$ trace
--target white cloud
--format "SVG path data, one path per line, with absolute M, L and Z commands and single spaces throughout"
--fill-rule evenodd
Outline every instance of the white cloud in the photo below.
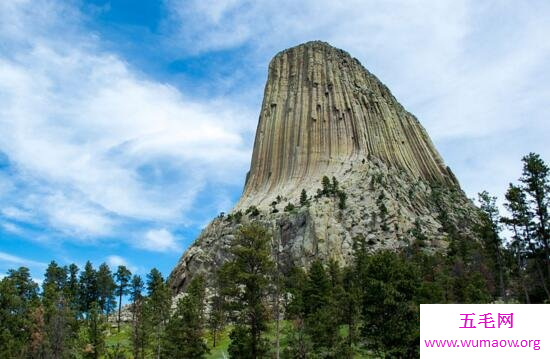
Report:
M 258 109 L 250 109 L 242 102 L 192 98 L 173 86 L 150 79 L 128 64 L 122 57 L 104 50 L 100 36 L 83 30 L 82 16 L 72 3 L 54 0 L 0 0 L 0 150 L 9 159 L 11 173 L 0 173 L 0 211 L 2 218 L 52 228 L 74 238 L 116 237 L 133 222 L 158 228 L 145 233 L 141 248 L 165 251 L 179 248 L 172 234 L 166 229 L 185 222 L 201 191 L 214 186 L 223 195 L 222 186 L 240 184 L 250 160 L 249 141 L 252 137 Z M 242 45 L 242 58 L 255 66 L 245 70 L 266 72 L 267 62 L 277 51 L 304 41 L 322 39 L 348 51 L 385 82 L 405 106 L 419 117 L 467 188 L 474 192 L 486 187 L 504 189 L 522 153 L 535 150 L 549 160 L 550 152 L 545 140 L 550 130 L 546 103 L 550 96 L 548 64 L 550 45 L 546 38 L 550 30 L 550 5 L 544 1 L 436 1 L 332 1 L 166 0 L 173 17 L 164 27 L 167 32 L 174 23 L 178 27 L 170 45 L 183 47 L 186 54 L 232 49 Z M 258 75 L 255 96 L 260 96 L 264 77 Z M 229 209 L 226 196 L 211 206 Z
M 545 40 L 550 27 L 549 17 L 542 14 L 550 15 L 550 6 L 542 2 L 528 3 L 492 1 L 481 4 L 476 1 L 412 1 L 404 0 L 382 1 L 331 1 L 327 0 L 287 1 L 198 1 L 169 0 L 174 16 L 181 25 L 177 40 L 199 52 L 231 48 L 245 44 L 270 57 L 277 51 L 304 41 L 319 39 L 327 41 L 348 51 L 388 83 L 401 99 L 423 115 L 421 119 L 435 137 L 477 136 L 523 126 L 524 122 L 518 114 L 547 99 L 549 90 L 542 81 L 533 84 L 532 75 L 544 70 L 550 53 L 550 43 Z M 495 19 L 490 15 L 508 17 L 506 22 Z M 513 100 L 513 116 L 508 114 Z M 502 120 L 503 115 L 508 115 L 505 124 Z
M 115 273 L 119 266 L 124 266 L 128 269 L 134 274 L 136 274 L 140 272 L 143 272 L 143 270 L 137 267 L 132 264 L 126 259 L 118 255 L 108 255 L 106 262 Z
M 25 258 L 9 254 L 9 253 L 4 252 L 0 252 L 0 261 L 11 264 L 33 267 L 37 267 L 41 268 L 46 267 L 46 264 L 41 262 L 32 260 Z
M 154 229 L 146 232 L 144 237 L 142 241 L 138 241 L 138 246 L 144 249 L 152 251 L 163 252 L 174 251 L 178 252 L 181 251 L 180 245 L 178 244 L 176 239 L 168 230 L 164 229 Z
M 0 55 L 0 125 L 4 131 L 0 141 L 0 151 L 7 155 L 14 170 L 10 175 L 0 175 L 0 191 L 5 207 L 2 212 L 7 218 L 32 212 L 34 218 L 25 218 L 73 236 L 87 238 L 112 234 L 128 220 L 151 221 L 174 223 L 183 221 L 197 196 L 207 185 L 238 184 L 249 160 L 249 149 L 242 136 L 250 131 L 247 111 L 215 99 L 200 101 L 190 99 L 172 86 L 151 80 L 134 70 L 120 57 L 102 50 L 100 39 L 78 30 L 78 11 L 62 2 L 48 0 L 30 1 L 4 1 L 0 7 L 0 41 L 5 41 L 10 52 Z M 73 14 L 72 20 L 65 24 L 67 14 Z
M 16 225 L 10 222 L 1 222 L 1 227 L 6 231 L 15 234 L 22 234 L 24 233 L 22 229 Z
M 129 266 L 128 262 L 123 257 L 116 255 L 111 255 L 107 257 L 107 263 L 110 267 L 115 268 L 119 266 Z
M 324 40 L 349 52 L 388 85 L 401 103 L 419 118 L 439 147 L 445 149 L 444 156 L 472 195 L 484 188 L 497 189 L 502 193 L 509 181 L 515 180 L 516 176 L 510 177 L 510 168 L 516 168 L 522 155 L 530 151 L 538 151 L 546 160 L 550 160 L 550 149 L 545 143 L 550 130 L 548 108 L 550 73 L 547 69 L 550 58 L 550 4 L 546 1 L 462 1 L 394 0 L 387 1 L 367 0 L 331 1 L 327 0 L 283 1 L 252 1 L 246 0 L 204 1 L 167 0 L 173 15 L 173 20 L 181 26 L 172 44 L 194 49 L 198 53 L 236 48 L 253 49 L 245 56 L 254 58 L 265 68 L 268 60 L 278 51 L 305 41 Z
M 21 221 L 28 220 L 32 218 L 32 213 L 29 212 L 16 207 L 6 207 L 1 210 L 1 213 L 4 217 L 12 219 Z

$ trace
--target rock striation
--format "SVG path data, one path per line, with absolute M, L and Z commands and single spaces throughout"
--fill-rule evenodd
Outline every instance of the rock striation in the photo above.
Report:
M 295 265 L 306 267 L 316 258 L 336 260 L 344 264 L 350 259 L 354 237 L 363 236 L 375 251 L 380 248 L 398 248 L 419 244 L 429 250 L 442 250 L 446 248 L 449 228 L 468 235 L 477 219 L 477 209 L 461 190 L 455 176 L 445 164 L 418 120 L 401 106 L 385 85 L 346 52 L 319 41 L 313 41 L 282 51 L 271 60 L 254 146 L 251 164 L 242 197 L 229 215 L 222 214 L 211 222 L 182 257 L 170 276 L 170 283 L 175 293 L 183 291 L 191 278 L 198 272 L 209 276 L 228 259 L 228 250 L 238 228 L 244 223 L 256 221 L 272 229 L 273 247 L 285 268 Z M 337 179 L 340 192 L 345 193 L 344 207 L 338 196 L 319 193 L 323 176 Z M 299 204 L 301 190 L 307 191 L 307 204 Z
M 413 177 L 449 185 L 457 185 L 457 181 L 434 147 L 426 132 L 417 119 L 400 105 L 386 86 L 346 52 L 335 48 L 324 42 L 314 41 L 285 50 L 275 56 L 270 65 L 255 141 L 250 171 L 248 175 L 243 195 L 237 207 L 244 208 L 253 205 L 261 207 L 270 204 L 277 195 L 293 197 L 324 175 L 341 177 L 347 166 L 372 156 L 390 165 L 404 170 Z

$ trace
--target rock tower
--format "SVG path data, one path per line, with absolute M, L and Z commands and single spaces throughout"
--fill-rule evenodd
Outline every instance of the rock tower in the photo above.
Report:
M 280 52 L 271 61 L 256 135 L 251 167 L 242 197 L 237 207 L 244 208 L 254 204 L 259 207 L 270 204 L 277 195 L 293 197 L 302 189 L 317 185 L 318 179 L 323 176 L 341 175 L 350 165 L 370 156 L 377 158 L 387 164 L 404 170 L 412 176 L 433 182 L 456 186 L 456 180 L 434 147 L 426 132 L 415 117 L 404 109 L 393 96 L 387 87 L 346 52 L 319 41 L 313 41 Z
M 421 231 L 425 250 L 442 250 L 446 249 L 449 227 L 468 234 L 477 218 L 477 210 L 460 189 L 457 179 L 445 164 L 419 121 L 402 107 L 385 85 L 346 52 L 319 41 L 313 41 L 280 52 L 271 61 L 257 128 L 251 164 L 242 196 L 232 212 L 214 219 L 182 257 L 169 278 L 175 293 L 184 290 L 191 277 L 197 273 L 210 275 L 228 259 L 228 248 L 239 226 L 250 221 L 260 222 L 272 230 L 275 245 L 285 266 L 297 265 L 307 267 L 314 258 L 333 258 L 345 264 L 351 256 L 353 239 L 360 235 L 366 238 L 373 249 L 406 247 L 417 242 Z M 336 179 L 339 193 L 344 193 L 344 204 L 340 196 L 323 194 L 320 189 L 323 176 Z M 308 205 L 298 203 L 302 190 L 307 191 Z

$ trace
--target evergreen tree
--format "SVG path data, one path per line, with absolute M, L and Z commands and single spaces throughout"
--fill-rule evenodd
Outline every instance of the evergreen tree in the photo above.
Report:
M 536 224 L 538 241 L 544 249 L 544 258 L 547 268 L 547 275 L 550 279 L 550 263 L 549 230 L 548 207 L 550 199 L 550 187 L 549 180 L 550 169 L 543 161 L 538 154 L 532 153 L 522 158 L 523 164 L 523 172 L 520 181 L 524 184 L 526 193 L 528 194 L 534 207 L 534 213 L 537 220 Z
M 48 266 L 45 273 L 44 277 L 43 286 L 43 291 L 46 292 L 50 289 L 56 292 L 63 292 L 67 283 L 67 267 L 61 267 L 53 260 Z
M 204 326 L 205 320 L 206 293 L 206 282 L 204 276 L 200 275 L 195 276 L 189 285 L 186 292 L 188 296 L 193 298 L 197 307 L 199 315 L 199 320 L 202 326 Z
M 99 306 L 96 302 L 91 302 L 86 321 L 86 344 L 84 348 L 83 356 L 86 358 L 95 359 L 99 359 L 105 351 L 105 330 L 107 329 L 105 319 Z
M 360 304 L 361 294 L 360 282 L 355 273 L 352 266 L 344 268 L 342 276 L 343 295 L 341 297 L 340 301 L 342 321 L 347 327 L 347 354 L 342 356 L 352 358 L 358 341 L 358 332 L 360 325 Z
M 31 278 L 28 268 L 21 267 L 16 270 L 9 270 L 6 277 L 0 280 L 0 358 L 25 358 L 30 349 L 29 345 L 31 341 L 32 326 L 34 322 L 33 313 L 39 304 L 38 295 L 38 285 Z
M 78 304 L 79 294 L 79 284 L 78 275 L 79 269 L 77 265 L 73 263 L 68 266 L 67 271 L 67 282 L 65 288 L 65 295 L 70 306 L 75 316 L 75 318 L 78 317 L 79 303 Z
M 48 266 L 45 272 L 42 287 L 42 302 L 48 312 L 56 306 L 60 299 L 64 297 L 64 293 L 67 282 L 67 268 L 59 267 L 55 261 L 52 261 Z
M 302 206 L 306 206 L 309 202 L 307 195 L 307 193 L 305 189 L 302 189 L 300 196 L 300 205 Z
M 116 290 L 118 297 L 118 310 L 117 327 L 117 331 L 120 332 L 121 311 L 122 299 L 123 295 L 127 295 L 129 291 L 128 287 L 131 279 L 131 273 L 124 265 L 119 266 L 115 275 L 116 281 Z
M 291 321 L 292 326 L 288 328 L 285 336 L 287 344 L 282 353 L 282 358 L 307 358 L 310 354 L 312 350 L 311 338 L 307 334 L 305 328 L 305 314 L 304 291 L 308 278 L 304 270 L 300 268 L 295 267 L 291 269 L 289 276 L 286 279 L 286 288 L 289 298 L 285 310 L 287 319 Z
M 106 263 L 103 263 L 99 266 L 96 277 L 98 299 L 97 303 L 99 306 L 101 311 L 108 316 L 112 312 L 115 307 L 115 291 L 116 285 L 114 280 L 113 275 L 109 267 Z
M 154 267 L 147 276 L 147 282 L 148 298 L 146 304 L 146 312 L 148 320 L 155 334 L 155 343 L 156 343 L 154 351 L 157 358 L 158 359 L 160 358 L 161 350 L 161 335 L 163 330 L 170 315 L 171 297 L 170 291 L 164 280 L 162 274 Z
M 49 345 L 49 349 L 53 357 L 61 359 L 71 357 L 71 350 L 77 338 L 78 324 L 73 311 L 63 294 L 60 294 L 57 298 L 56 302 L 52 303 L 53 305 L 46 307 L 46 331 Z
M 271 236 L 265 228 L 257 224 L 250 224 L 240 228 L 238 233 L 231 246 L 230 251 L 234 259 L 225 264 L 222 269 L 223 275 L 230 280 L 228 284 L 229 288 L 226 292 L 231 293 L 235 308 L 239 314 L 236 319 L 235 327 L 230 335 L 231 341 L 228 351 L 232 358 L 261 358 L 266 356 L 268 351 L 268 342 L 263 336 L 267 330 L 268 314 L 265 301 L 269 288 L 269 277 L 274 267 L 270 257 L 270 246 Z
M 47 341 L 47 354 L 56 358 L 67 358 L 70 354 L 70 349 L 75 339 L 78 326 L 74 303 L 71 303 L 68 297 L 68 271 L 67 267 L 59 267 L 55 261 L 52 261 L 46 270 L 45 279 L 43 283 L 42 302 L 41 310 L 37 312 L 37 316 L 42 321 L 43 333 Z
M 331 190 L 333 193 L 337 193 L 339 190 L 339 183 L 335 177 L 333 175 L 332 179 Z
M 305 286 L 303 296 L 304 309 L 305 329 L 313 344 L 314 352 L 317 356 L 329 358 L 336 357 L 335 351 L 339 343 L 339 335 L 338 331 L 339 325 L 339 317 L 338 308 L 332 295 L 334 290 L 336 291 L 335 295 L 341 295 L 340 286 L 339 269 L 332 267 L 334 278 L 328 275 L 320 261 L 317 260 L 312 263 L 308 273 L 308 279 Z
M 330 180 L 327 176 L 323 176 L 321 183 L 322 185 L 322 195 L 327 196 L 331 194 L 332 192 L 332 186 Z
M 130 296 L 132 316 L 132 335 L 131 339 L 133 356 L 136 359 L 144 358 L 145 353 L 145 349 L 147 342 L 147 330 L 146 321 L 144 317 L 144 299 L 143 295 L 144 285 L 143 281 L 139 275 L 134 275 L 131 282 L 129 294 Z
M 405 260 L 398 254 L 387 251 L 382 251 L 357 260 L 359 262 L 363 261 L 364 266 L 358 275 L 362 277 L 363 284 L 361 296 L 362 300 L 361 310 L 364 321 L 361 331 L 368 348 L 379 354 L 389 357 L 411 358 L 418 357 L 419 325 L 419 307 L 414 301 L 419 281 L 417 267 L 410 261 Z
M 534 272 L 532 278 L 537 278 L 543 291 L 546 299 L 550 300 L 550 292 L 547 285 L 544 273 L 542 269 L 539 252 L 535 245 L 537 242 L 537 231 L 533 212 L 529 206 L 526 191 L 521 187 L 510 184 L 505 196 L 505 206 L 511 216 L 502 218 L 502 222 L 506 224 L 512 231 L 511 247 L 516 257 L 516 263 L 519 280 L 527 303 L 531 302 L 531 296 L 528 284 L 530 275 L 528 266 L 530 257 L 532 263 L 531 268 Z M 533 293 L 536 302 L 538 297 L 537 293 Z
M 501 299 L 507 300 L 504 279 L 504 267 L 502 239 L 500 238 L 499 233 L 501 231 L 500 222 L 500 217 L 498 209 L 496 205 L 496 197 L 491 196 L 486 190 L 478 194 L 478 200 L 482 214 L 483 222 L 479 231 L 483 240 L 485 240 L 490 253 L 492 253 L 497 269 L 497 274 L 499 282 L 499 294 Z
M 90 261 L 87 261 L 85 265 L 84 270 L 80 273 L 79 286 L 79 295 L 80 311 L 84 313 L 88 313 L 93 303 L 98 301 L 99 299 L 97 280 L 97 274 Z
M 504 205 L 512 217 L 504 217 L 500 220 L 507 225 L 513 231 L 510 246 L 516 258 L 517 272 L 517 276 L 521 284 L 525 298 L 526 303 L 531 303 L 527 281 L 527 259 L 531 246 L 531 241 L 530 236 L 532 225 L 532 215 L 529 210 L 525 193 L 521 188 L 510 183 L 507 191 L 505 195 L 506 200 Z M 543 279 L 542 284 L 546 285 Z
M 219 334 L 223 331 L 226 323 L 226 314 L 227 304 L 223 288 L 228 286 L 224 283 L 228 282 L 222 278 L 218 270 L 214 279 L 212 295 L 210 299 L 210 309 L 207 323 L 209 331 L 212 336 L 213 343 L 212 347 L 216 347 Z
M 178 300 L 176 309 L 167 323 L 162 348 L 163 357 L 176 359 L 199 358 L 204 358 L 209 351 L 204 339 L 204 325 L 203 314 L 205 295 L 204 279 L 200 276 L 193 279 L 189 286 L 186 294 Z
M 337 193 L 339 201 L 338 204 L 339 209 L 341 209 L 341 210 L 346 208 L 346 204 L 347 194 L 344 192 L 340 190 Z

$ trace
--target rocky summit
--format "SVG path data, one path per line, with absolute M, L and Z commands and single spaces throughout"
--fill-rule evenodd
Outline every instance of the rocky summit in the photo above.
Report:
M 345 265 L 351 257 L 354 238 L 363 236 L 372 249 L 397 249 L 418 244 L 427 251 L 446 250 L 449 232 L 471 233 L 478 217 L 477 209 L 460 188 L 457 179 L 445 164 L 419 121 L 400 104 L 385 85 L 346 52 L 319 41 L 313 41 L 280 52 L 271 60 L 254 146 L 251 164 L 242 196 L 234 209 L 229 214 L 222 214 L 212 221 L 183 255 L 170 276 L 170 284 L 175 293 L 183 292 L 194 275 L 202 273 L 208 278 L 227 260 L 229 247 L 239 227 L 248 222 L 258 222 L 271 229 L 273 236 L 273 249 L 283 269 L 296 265 L 306 267 L 316 258 L 327 260 L 331 258 Z

